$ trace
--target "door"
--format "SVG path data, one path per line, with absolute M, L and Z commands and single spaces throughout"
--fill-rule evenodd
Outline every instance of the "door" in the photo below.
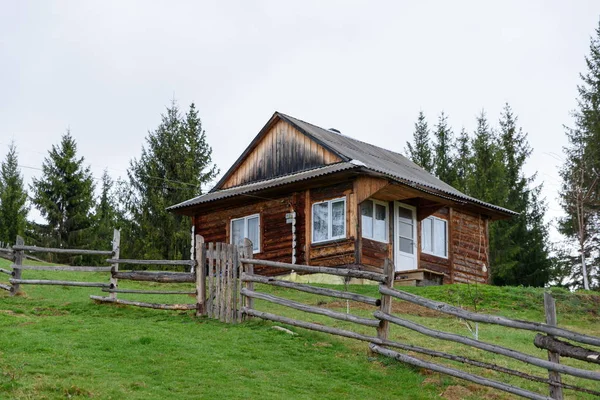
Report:
M 395 271 L 403 271 L 417 269 L 417 240 L 416 217 L 416 208 L 399 202 L 395 202 L 395 213 L 394 240 L 395 258 L 394 262 L 395 266 Z

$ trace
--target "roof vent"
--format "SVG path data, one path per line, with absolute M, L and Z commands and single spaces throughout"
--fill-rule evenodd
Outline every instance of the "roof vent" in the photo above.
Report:
M 333 132 L 341 135 L 341 133 L 338 129 L 334 128 L 329 128 L 329 130 Z

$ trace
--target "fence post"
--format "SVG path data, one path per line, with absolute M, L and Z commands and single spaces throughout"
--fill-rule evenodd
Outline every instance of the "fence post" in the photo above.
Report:
M 112 258 L 116 260 L 120 257 L 120 229 L 114 229 L 113 234 L 112 248 L 113 254 Z M 118 280 L 113 275 L 111 271 L 111 276 L 110 280 L 111 288 L 117 289 L 118 285 Z M 112 264 L 113 271 L 117 272 L 119 269 L 119 262 Z M 117 294 L 118 293 L 114 292 L 109 293 L 109 298 L 117 300 Z
M 546 320 L 546 324 L 553 326 L 557 326 L 557 319 L 556 312 L 555 301 L 550 292 L 544 292 L 544 307 Z M 552 382 L 560 384 L 561 382 L 561 378 L 560 373 L 553 371 L 549 371 L 549 379 L 551 383 L 549 384 L 550 396 L 552 399 L 559 400 L 563 400 L 563 392 L 561 386 L 553 385 Z M 560 363 L 560 358 L 558 354 L 550 351 L 548 351 L 548 360 L 552 362 Z M 554 337 L 549 335 L 547 336 Z
M 196 291 L 197 307 L 196 316 L 206 315 L 206 265 L 205 267 L 206 259 L 206 249 L 203 236 L 199 235 L 195 235 L 195 253 L 196 263 L 194 271 L 196 278 Z
M 386 277 L 386 281 L 383 285 L 389 288 L 393 288 L 394 278 L 394 267 L 391 261 L 387 257 L 384 262 L 383 272 Z M 377 335 L 379 339 L 387 340 L 389 332 L 389 322 L 384 320 L 380 320 L 379 325 L 377 329 Z M 389 295 L 382 295 L 381 300 L 380 311 L 387 314 L 391 314 L 392 308 L 392 297 Z
M 24 250 L 14 251 L 14 256 L 13 279 L 21 279 L 22 275 L 22 270 L 18 267 L 22 265 L 24 254 Z M 16 295 L 20 290 L 20 284 L 12 284 L 11 296 Z M 21 236 L 17 235 L 16 240 L 16 246 L 24 245 L 24 240 Z
M 244 250 L 243 250 L 245 258 L 253 258 L 253 244 L 247 237 L 244 241 Z M 249 297 L 244 297 L 243 301 L 244 305 L 248 309 L 254 309 L 254 299 Z M 254 274 L 254 268 L 253 264 L 244 264 L 244 272 L 248 274 Z M 254 290 L 254 282 L 245 282 L 245 289 L 252 291 Z M 248 319 L 251 318 L 247 315 L 243 318 Z

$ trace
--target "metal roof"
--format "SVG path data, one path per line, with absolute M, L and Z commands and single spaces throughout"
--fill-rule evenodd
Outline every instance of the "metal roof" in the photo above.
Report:
M 276 112 L 264 128 L 227 173 L 231 173 L 251 149 L 253 143 L 257 143 L 261 136 L 266 133 L 268 126 L 275 120 L 279 118 L 288 122 L 312 139 L 340 157 L 343 162 L 305 171 L 225 189 L 218 189 L 219 184 L 210 192 L 206 194 L 167 208 L 173 210 L 185 207 L 258 191 L 320 176 L 351 169 L 357 169 L 379 173 L 399 182 L 437 196 L 475 204 L 509 215 L 518 214 L 510 210 L 478 200 L 463 193 L 439 179 L 416 164 L 403 155 L 317 126 L 290 116 Z

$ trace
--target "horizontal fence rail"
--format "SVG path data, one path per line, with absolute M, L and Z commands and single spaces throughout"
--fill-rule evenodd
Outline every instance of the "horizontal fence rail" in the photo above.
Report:
M 109 283 L 95 282 L 65 281 L 59 280 L 44 280 L 22 279 L 8 279 L 13 284 L 44 285 L 74 286 L 85 287 L 109 287 L 110 285 Z
M 13 276 L 11 275 L 13 275 L 13 271 L 4 269 L 2 268 L 0 268 L 0 273 L 4 273 L 5 274 Z M 12 265 L 11 268 L 13 267 Z
M 167 266 L 165 265 L 178 266 L 195 266 L 196 262 L 193 260 L 149 260 L 127 259 L 107 259 L 106 262 L 113 264 L 117 263 L 121 264 L 138 265 L 160 265 Z
M 42 253 L 40 252 L 49 253 L 61 254 L 84 255 L 97 255 L 112 256 L 114 252 L 110 251 L 99 250 L 77 249 L 49 248 L 23 245 L 16 245 L 12 247 L 14 251 L 24 251 L 35 252 Z
M 14 268 L 18 268 L 22 270 L 52 271 L 62 271 L 85 272 L 110 272 L 112 267 L 88 266 L 43 266 L 21 265 L 18 266 L 13 264 L 11 267 Z

